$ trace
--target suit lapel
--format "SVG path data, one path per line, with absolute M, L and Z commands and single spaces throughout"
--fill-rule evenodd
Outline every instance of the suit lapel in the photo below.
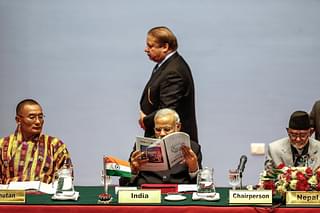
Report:
M 149 88 L 149 85 L 152 85 L 152 82 L 160 76 L 163 71 L 164 70 L 165 70 L 168 64 L 172 61 L 179 56 L 177 52 L 174 54 L 162 64 L 160 65 L 162 66 L 158 67 L 156 71 L 152 72 L 152 74 L 147 84 L 145 89 Z
M 152 73 L 149 80 L 148 81 L 143 91 L 142 96 L 140 100 L 140 104 L 141 103 L 143 99 L 147 96 L 150 91 L 147 90 L 150 90 L 150 85 L 152 85 L 154 80 L 158 78 L 162 72 L 166 68 L 169 63 L 179 56 L 178 52 L 177 52 L 174 54 L 162 64 L 161 65 L 158 69 L 157 67 L 157 71 L 153 72 Z
M 160 74 L 162 69 L 162 65 L 161 67 L 159 67 L 157 71 L 151 73 L 153 74 L 150 77 L 150 78 L 147 83 L 143 91 L 143 96 L 142 94 L 141 100 L 151 91 L 147 91 L 150 90 L 150 85 L 152 85 L 152 83 Z
M 290 143 L 285 143 L 285 146 L 282 147 L 281 150 L 283 153 L 284 158 L 283 161 L 284 159 L 284 164 L 287 166 L 293 166 L 293 158 L 291 148 L 290 141 L 287 141 Z
M 155 67 L 152 71 L 152 73 L 149 79 L 144 88 L 141 99 L 140 100 L 140 104 L 144 98 L 148 93 L 149 85 L 151 84 L 152 80 L 154 77 L 156 72 L 154 71 Z M 159 71 L 158 69 L 157 71 Z
M 314 140 L 313 142 L 311 138 L 309 138 L 309 151 L 308 149 L 309 157 L 309 161 L 308 159 L 309 166 L 313 168 L 313 169 L 317 169 L 313 167 L 315 166 L 313 165 L 320 165 L 318 164 L 319 160 L 317 156 L 318 156 L 318 151 L 319 151 L 315 145 Z M 318 143 L 317 141 L 316 143 Z

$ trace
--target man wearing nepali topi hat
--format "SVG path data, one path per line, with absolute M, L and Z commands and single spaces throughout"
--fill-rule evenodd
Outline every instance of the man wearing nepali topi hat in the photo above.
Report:
M 282 164 L 289 167 L 301 167 L 308 166 L 315 170 L 320 166 L 320 142 L 310 137 L 312 132 L 312 129 L 310 125 L 310 121 L 308 113 L 303 111 L 294 111 L 289 120 L 289 125 L 287 131 L 288 137 L 283 138 L 275 141 L 269 144 L 266 163 L 265 162 L 266 169 L 274 168 Z

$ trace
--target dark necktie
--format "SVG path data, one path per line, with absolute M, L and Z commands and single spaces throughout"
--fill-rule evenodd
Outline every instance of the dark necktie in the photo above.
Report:
M 293 162 L 295 167 L 302 166 L 306 166 L 307 163 L 308 165 L 309 156 L 308 151 L 309 143 L 303 148 L 302 153 L 299 153 L 297 149 L 292 146 L 291 147 L 292 152 L 293 156 Z
M 159 64 L 156 64 L 154 68 L 153 69 L 152 74 L 153 74 L 158 70 L 159 66 Z

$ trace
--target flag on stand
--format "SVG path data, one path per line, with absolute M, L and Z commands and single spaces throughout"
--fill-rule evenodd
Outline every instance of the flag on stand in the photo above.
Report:
M 106 156 L 105 158 L 104 156 L 104 160 L 106 171 L 106 175 L 111 176 L 118 176 L 131 178 L 131 170 L 129 162 L 127 161 L 122 160 L 112 156 Z

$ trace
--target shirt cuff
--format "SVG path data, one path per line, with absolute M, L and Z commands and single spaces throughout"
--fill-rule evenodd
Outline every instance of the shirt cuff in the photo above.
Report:
M 190 171 L 189 174 L 189 175 L 191 179 L 195 178 L 197 175 L 199 171 L 199 167 L 196 171 L 191 173 Z

